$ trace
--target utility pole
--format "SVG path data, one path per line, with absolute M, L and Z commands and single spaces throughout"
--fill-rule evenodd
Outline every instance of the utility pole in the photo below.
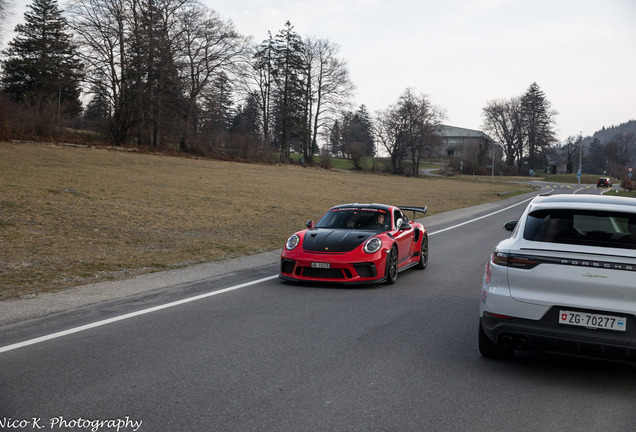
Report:
M 581 130 L 578 141 L 579 149 L 579 168 L 577 174 L 578 181 L 578 185 L 580 188 L 581 181 L 580 181 L 582 173 L 582 132 Z
M 494 175 L 495 157 L 495 142 L 496 141 L 492 140 L 492 156 L 491 175 L 491 181 L 494 181 Z

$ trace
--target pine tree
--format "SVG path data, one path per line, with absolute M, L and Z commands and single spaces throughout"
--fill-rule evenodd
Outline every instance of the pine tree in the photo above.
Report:
M 259 97 L 256 92 L 250 92 L 247 96 L 244 104 L 238 106 L 231 125 L 230 132 L 237 134 L 244 134 L 252 136 L 255 142 L 258 142 L 259 134 L 259 130 L 258 126 L 261 120 L 259 120 L 261 113 L 259 109 L 258 98 Z
M 57 105 L 58 115 L 62 109 L 71 117 L 81 114 L 80 83 L 83 67 L 78 58 L 76 48 L 73 43 L 71 34 L 66 32 L 68 25 L 59 8 L 56 0 L 34 0 L 24 15 L 25 23 L 16 26 L 17 36 L 10 42 L 4 54 L 9 58 L 3 62 L 2 81 L 5 93 L 16 101 L 28 104 L 40 110 L 51 104 Z
M 538 151 L 545 151 L 555 140 L 554 132 L 552 128 L 553 118 L 556 113 L 551 110 L 551 105 L 545 95 L 536 82 L 533 82 L 521 99 L 521 106 L 523 115 L 528 148 L 529 168 L 534 171 Z
M 209 122 L 214 125 L 214 129 L 222 131 L 227 131 L 231 130 L 234 114 L 231 82 L 227 74 L 222 72 L 213 81 L 213 86 L 209 99 L 208 108 L 210 117 Z
M 342 141 L 342 134 L 340 122 L 337 118 L 333 124 L 332 128 L 330 129 L 329 136 L 328 149 L 330 153 L 337 157 L 343 156 Z
M 357 117 L 360 123 L 361 133 L 361 140 L 364 145 L 365 156 L 371 157 L 375 156 L 376 150 L 375 144 L 372 132 L 372 124 L 370 116 L 365 105 L 361 105 L 356 113 L 356 117 Z
M 110 108 L 110 102 L 104 89 L 94 84 L 92 87 L 91 91 L 94 95 L 87 105 L 83 116 L 86 120 L 97 121 L 104 121 L 109 119 L 111 115 Z
M 258 90 L 258 102 L 260 110 L 260 116 L 262 124 L 262 142 L 268 146 L 273 144 L 272 134 L 273 124 L 272 106 L 273 104 L 273 93 L 275 82 L 274 80 L 275 60 L 274 56 L 275 48 L 274 40 L 270 32 L 268 39 L 264 40 L 254 53 L 253 60 L 253 68 L 255 73 Z
M 304 75 L 308 69 L 304 59 L 303 52 L 305 48 L 302 40 L 298 34 L 294 32 L 293 27 L 288 20 L 275 39 L 275 64 L 274 75 L 277 89 L 276 93 L 277 115 L 277 134 L 280 141 L 280 162 L 289 162 L 292 142 L 295 138 L 301 143 L 307 132 L 305 101 L 306 96 Z

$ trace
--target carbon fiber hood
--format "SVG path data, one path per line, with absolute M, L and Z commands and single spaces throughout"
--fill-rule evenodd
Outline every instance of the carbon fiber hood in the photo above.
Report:
M 306 231 L 303 242 L 303 249 L 307 251 L 318 252 L 350 252 L 362 244 L 368 239 L 378 233 L 374 231 L 354 230 L 344 229 L 317 229 Z

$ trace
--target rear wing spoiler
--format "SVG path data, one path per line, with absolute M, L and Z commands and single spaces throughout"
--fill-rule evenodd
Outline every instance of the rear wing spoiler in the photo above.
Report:
M 415 220 L 415 213 L 418 212 L 424 214 L 427 212 L 427 206 L 420 207 L 404 206 L 396 206 L 399 208 L 403 211 L 413 211 L 413 220 Z

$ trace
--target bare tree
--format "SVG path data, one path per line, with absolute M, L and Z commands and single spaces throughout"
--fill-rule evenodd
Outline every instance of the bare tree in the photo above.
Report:
M 636 155 L 636 135 L 631 132 L 625 132 L 614 135 L 611 143 L 613 143 L 615 150 L 615 160 L 623 168 L 627 167 L 634 162 Z
M 566 169 L 567 173 L 573 173 L 574 169 L 574 157 L 580 150 L 582 138 L 580 135 L 577 137 L 569 136 L 566 140 L 565 144 L 561 147 L 566 157 Z
M 411 158 L 412 176 L 419 177 L 419 166 L 422 158 L 437 153 L 441 141 L 437 133 L 438 126 L 444 118 L 444 114 L 442 110 L 431 103 L 425 95 L 417 94 L 411 89 L 407 89 L 403 94 L 400 100 L 400 111 L 404 118 L 406 127 L 408 152 Z
M 398 113 L 395 104 L 387 108 L 376 113 L 376 117 L 374 123 L 373 122 L 375 139 L 388 154 L 391 162 L 391 170 L 393 174 L 404 174 L 404 158 L 406 151 L 406 147 L 402 133 L 403 127 L 403 122 Z
M 136 130 L 138 144 L 147 143 L 152 147 L 165 146 L 171 141 L 181 150 L 190 150 L 191 139 L 200 131 L 201 105 L 215 78 L 222 75 L 232 76 L 238 71 L 247 42 L 234 29 L 232 24 L 223 20 L 214 12 L 201 5 L 197 0 L 70 0 L 71 23 L 83 41 L 84 57 L 89 66 L 91 87 L 108 96 L 112 106 L 111 132 L 116 145 L 124 144 L 132 131 Z M 215 92 L 209 91 L 208 96 Z
M 418 94 L 412 89 L 406 89 L 399 99 L 398 103 L 387 110 L 378 114 L 375 129 L 376 137 L 387 152 L 391 158 L 392 170 L 393 174 L 405 174 L 405 168 L 404 161 L 407 156 L 411 159 L 411 175 L 418 176 L 420 159 L 428 154 L 433 154 L 441 141 L 436 138 L 436 131 L 444 116 L 441 109 L 432 105 L 425 95 Z
M 115 145 L 121 145 L 125 143 L 128 137 L 133 118 L 133 109 L 132 105 L 129 56 L 126 45 L 126 38 L 128 29 L 129 9 L 129 2 L 125 0 L 71 0 L 67 10 L 70 15 L 70 24 L 82 41 L 80 47 L 86 67 L 87 78 L 92 88 L 100 89 L 101 94 L 107 96 L 111 105 L 110 132 Z
M 200 127 L 200 107 L 201 99 L 217 93 L 210 91 L 215 79 L 239 76 L 246 67 L 249 43 L 249 39 L 238 34 L 231 22 L 222 20 L 216 12 L 196 4 L 192 4 L 179 12 L 178 17 L 180 29 L 180 38 L 176 52 L 176 59 L 185 94 L 185 110 L 184 114 L 186 127 L 181 140 L 182 148 L 187 149 L 191 137 L 196 134 Z
M 309 133 L 304 144 L 303 152 L 306 161 L 311 162 L 313 155 L 318 150 L 317 137 L 321 128 L 330 121 L 333 122 L 337 114 L 349 106 L 354 87 L 350 79 L 346 62 L 337 57 L 339 46 L 324 39 L 307 38 L 305 54 L 308 67 L 307 80 L 306 110 L 308 117 Z
M 521 102 L 519 98 L 512 98 L 508 100 L 495 100 L 488 102 L 486 106 L 482 109 L 482 114 L 484 121 L 483 127 L 485 132 L 492 137 L 503 146 L 506 164 L 511 169 L 517 160 L 520 165 L 524 147 L 524 138 L 525 134 L 523 126 L 523 120 L 521 108 Z

